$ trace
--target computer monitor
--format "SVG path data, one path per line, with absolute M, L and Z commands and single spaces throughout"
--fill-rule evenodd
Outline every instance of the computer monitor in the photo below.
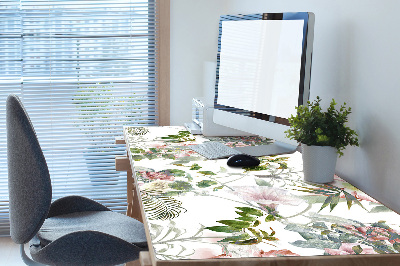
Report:
M 275 140 L 272 145 L 268 145 L 236 148 L 244 153 L 257 156 L 290 153 L 295 151 L 298 145 L 296 141 L 288 139 L 284 133 L 289 127 L 288 118 L 296 112 L 295 107 L 301 105 L 306 104 L 309 98 L 314 25 L 314 14 L 309 12 L 271 13 L 245 15 L 231 15 L 221 16 L 219 38 L 213 121 L 218 124 Z

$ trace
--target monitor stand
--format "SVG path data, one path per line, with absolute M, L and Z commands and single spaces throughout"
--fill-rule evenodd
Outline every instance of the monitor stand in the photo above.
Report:
M 277 141 L 274 141 L 276 142 L 266 145 L 251 146 L 239 147 L 234 147 L 234 149 L 246 154 L 257 157 L 260 156 L 268 156 L 273 155 L 288 154 L 293 153 L 297 150 L 297 146 L 292 145 Z

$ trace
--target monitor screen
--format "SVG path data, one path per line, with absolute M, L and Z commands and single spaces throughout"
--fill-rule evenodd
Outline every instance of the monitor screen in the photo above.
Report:
M 217 104 L 234 107 L 245 110 L 286 118 L 293 114 L 298 103 L 298 92 L 299 88 L 303 33 L 303 20 L 251 20 L 247 21 L 222 21 L 223 32 L 221 40 L 220 71 Z
M 222 16 L 220 22 L 219 49 L 217 59 L 217 74 L 214 107 L 214 122 L 226 126 L 270 138 L 293 145 L 298 144 L 286 138 L 284 132 L 288 126 L 287 118 L 296 112 L 295 107 L 307 102 L 309 96 L 314 17 L 312 13 L 304 12 L 296 13 L 269 13 L 248 15 Z

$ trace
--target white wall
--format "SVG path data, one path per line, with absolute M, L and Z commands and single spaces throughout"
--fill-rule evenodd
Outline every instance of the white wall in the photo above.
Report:
M 400 2 L 395 0 L 338 0 L 334 1 L 322 0 L 220 0 L 171 0 L 171 8 L 172 16 L 177 15 L 171 22 L 171 105 L 171 120 L 173 124 L 180 124 L 190 120 L 190 98 L 202 94 L 202 66 L 204 61 L 214 60 L 217 51 L 218 17 L 221 14 L 254 13 L 292 11 L 310 11 L 315 13 L 316 20 L 311 88 L 311 99 L 318 95 L 325 100 L 325 106 L 334 97 L 339 103 L 346 102 L 354 109 L 350 117 L 350 126 L 356 129 L 359 134 L 361 144 L 360 148 L 347 148 L 343 157 L 338 160 L 337 173 L 358 187 L 400 213 L 400 120 L 396 117 L 400 112 L 400 91 L 399 87 L 400 81 L 400 32 L 397 27 L 400 23 Z
M 191 122 L 191 101 L 193 97 L 199 97 L 204 96 L 203 89 L 204 66 L 205 62 L 211 62 L 216 61 L 217 54 L 219 18 L 224 13 L 225 0 L 171 0 L 171 80 L 170 84 L 171 96 L 171 125 L 182 125 L 186 122 Z

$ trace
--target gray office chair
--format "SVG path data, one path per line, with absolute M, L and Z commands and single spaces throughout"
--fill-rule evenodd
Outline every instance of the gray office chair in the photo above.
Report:
M 34 129 L 28 115 L 18 97 L 14 95 L 10 95 L 7 100 L 7 141 L 10 219 L 11 231 L 11 237 L 14 242 L 21 245 L 21 254 L 25 263 L 29 265 L 40 265 L 44 264 L 55 265 L 114 265 L 137 259 L 140 251 L 147 250 L 146 238 L 143 224 L 136 220 L 119 213 L 114 212 L 97 202 L 80 196 L 70 196 L 58 199 L 51 204 L 52 194 L 52 188 L 48 168 Z M 27 257 L 24 250 L 24 244 L 30 241 L 30 252 L 34 261 Z

